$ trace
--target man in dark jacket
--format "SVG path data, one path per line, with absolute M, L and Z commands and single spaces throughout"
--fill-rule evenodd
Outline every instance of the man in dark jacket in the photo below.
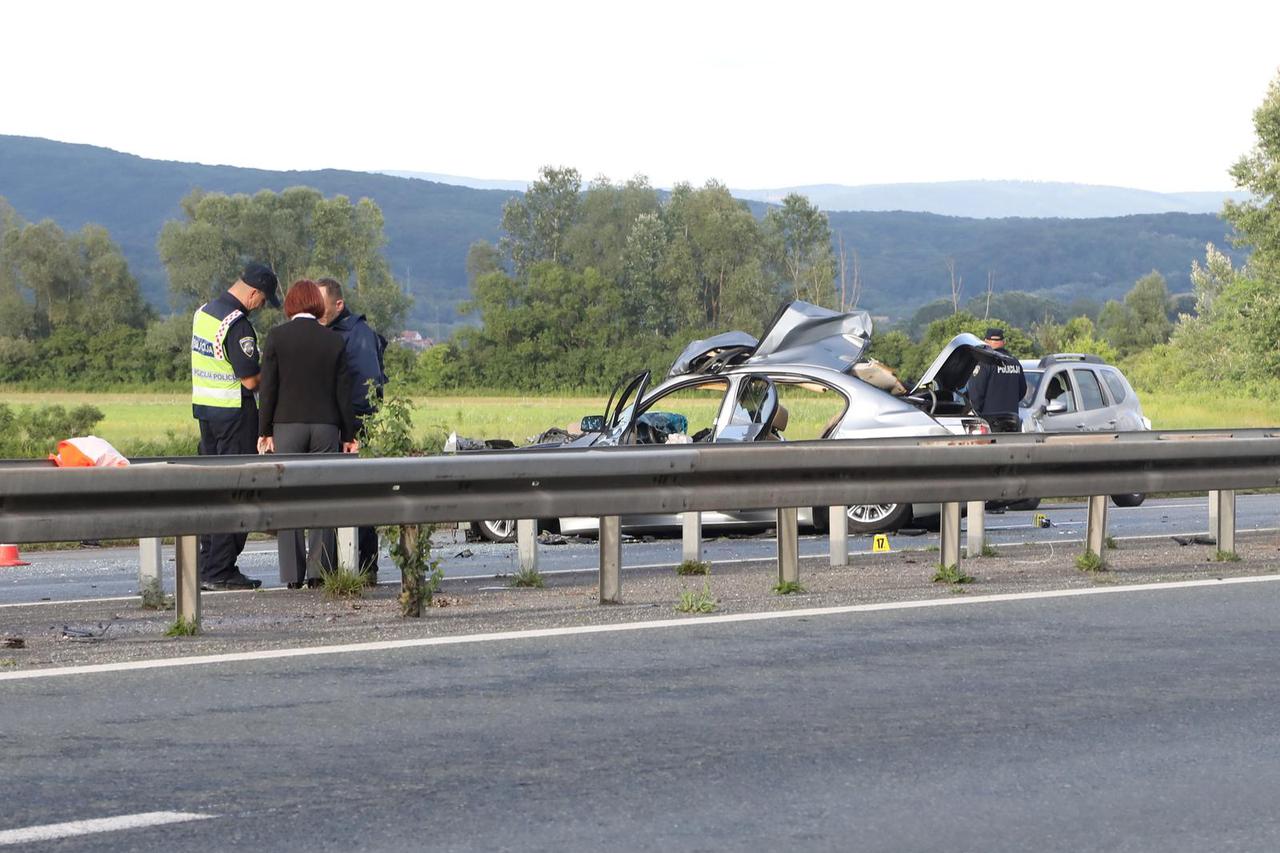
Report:
M 352 405 L 356 418 L 360 421 L 373 413 L 387 380 L 383 367 L 383 357 L 386 341 L 368 325 L 363 315 L 352 314 L 345 305 L 342 288 L 339 282 L 331 278 L 322 278 L 317 281 L 325 301 L 325 313 L 321 323 L 338 332 L 344 338 L 346 360 L 352 387 Z M 367 582 L 376 584 L 378 568 L 378 541 L 376 531 L 371 527 L 358 528 L 358 559 L 361 571 L 365 573 Z
M 974 411 L 986 419 L 994 432 L 1018 432 L 1022 429 L 1018 414 L 1019 404 L 1027 389 L 1027 384 L 1020 362 L 1004 350 L 1004 335 L 1002 329 L 994 327 L 987 330 L 985 343 L 994 349 L 1000 357 L 989 364 L 982 364 L 975 368 L 974 373 L 968 384 L 968 395 Z

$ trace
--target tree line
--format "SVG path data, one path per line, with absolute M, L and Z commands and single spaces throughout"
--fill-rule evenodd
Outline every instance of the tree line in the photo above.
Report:
M 478 388 L 542 391 L 605 391 L 623 374 L 645 366 L 662 371 L 689 340 L 734 328 L 759 334 L 780 303 L 794 297 L 838 309 L 856 308 L 864 296 L 858 252 L 835 237 L 827 217 L 802 196 L 792 195 L 760 217 L 717 182 L 657 191 L 642 177 L 619 184 L 600 177 L 585 185 L 576 169 L 545 167 L 525 195 L 505 204 L 498 241 L 473 243 L 466 260 L 472 298 L 462 307 L 474 324 L 423 355 L 391 350 L 391 370 L 411 389 L 426 391 Z M 190 310 L 230 282 L 244 259 L 255 256 L 273 264 L 283 280 L 331 274 L 347 281 L 353 301 L 385 335 L 396 330 L 409 303 L 384 260 L 384 222 L 376 203 L 295 188 L 249 196 L 193 192 L 183 200 L 181 217 L 165 224 L 158 243 L 171 285 L 172 317 L 157 317 L 143 302 L 121 253 L 104 230 L 93 225 L 68 234 L 50 221 L 26 223 L 0 199 L 0 382 L 39 382 L 50 387 L 186 381 Z M 1251 201 L 1228 203 L 1223 215 L 1250 256 L 1243 264 L 1212 243 L 1190 271 L 1191 293 L 1171 295 L 1164 276 L 1156 271 L 1137 280 L 1123 299 L 1062 305 L 1039 295 L 989 290 L 962 301 L 959 281 L 952 280 L 951 297 L 926 306 L 896 329 L 878 329 L 871 352 L 908 378 L 915 378 L 951 334 L 1004 325 L 1011 349 L 1024 358 L 1055 351 L 1088 351 L 1122 363 L 1139 387 L 1194 388 L 1213 383 L 1280 396 L 1280 199 L 1280 78 L 1254 115 L 1258 144 L 1231 168 L 1238 187 L 1251 191 Z M 266 315 L 257 323 L 264 332 L 276 318 Z
M 283 191 L 230 195 L 194 191 L 182 200 L 181 217 L 165 223 L 157 243 L 169 278 L 172 315 L 160 316 L 145 301 L 124 257 L 105 229 L 93 224 L 68 234 L 50 219 L 30 224 L 0 197 L 0 382 L 92 389 L 108 386 L 182 383 L 189 379 L 191 313 L 234 281 L 246 260 L 260 260 L 271 265 L 284 285 L 300 278 L 334 277 L 343 282 L 348 304 L 389 336 L 399 330 L 412 303 L 392 275 L 382 250 L 386 242 L 381 210 L 367 198 L 354 203 L 341 194 L 327 199 L 317 190 L 299 187 Z M 261 335 L 282 318 L 279 311 L 267 308 L 254 321 Z

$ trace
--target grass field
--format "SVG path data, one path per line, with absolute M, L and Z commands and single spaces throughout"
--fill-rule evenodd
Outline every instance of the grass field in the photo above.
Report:
M 451 432 L 474 438 L 508 438 L 520 444 L 549 427 L 576 424 L 583 414 L 602 413 L 606 400 L 604 396 L 545 397 L 531 396 L 445 396 L 415 399 L 414 421 L 419 432 Z M 100 408 L 105 416 L 97 431 L 99 435 L 123 449 L 147 442 L 164 443 L 171 433 L 194 437 L 198 432 L 191 414 L 189 396 L 184 393 L 154 393 L 20 392 L 0 391 L 0 401 L 16 408 L 55 404 L 70 407 L 87 403 Z M 1280 426 L 1280 405 L 1272 401 L 1232 397 L 1208 392 L 1198 395 L 1151 393 L 1141 395 L 1143 409 L 1156 428 L 1170 429 Z M 817 437 L 833 411 L 831 402 L 823 396 L 790 389 L 782 397 L 792 416 L 785 435 L 793 440 Z M 677 410 L 689 417 L 691 432 L 713 413 L 715 403 L 711 395 L 681 399 Z

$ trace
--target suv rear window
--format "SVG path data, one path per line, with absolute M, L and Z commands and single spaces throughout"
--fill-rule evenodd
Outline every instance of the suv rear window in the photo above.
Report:
M 1113 371 L 1102 371 L 1102 375 L 1110 391 L 1115 402 L 1120 404 L 1126 397 L 1125 384 L 1117 374 Z
M 1106 404 L 1096 375 L 1092 370 L 1082 369 L 1077 369 L 1072 371 L 1075 375 L 1081 395 L 1083 407 L 1086 410 L 1105 408 Z

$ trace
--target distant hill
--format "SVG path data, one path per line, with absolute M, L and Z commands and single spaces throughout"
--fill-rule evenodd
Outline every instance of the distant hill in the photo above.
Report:
M 1067 183 L 1016 181 L 958 181 L 933 183 L 909 183 L 851 186 L 827 184 L 770 189 L 732 190 L 736 197 L 777 204 L 790 192 L 799 192 L 825 211 L 906 211 L 975 218 L 1034 217 L 1071 218 L 1098 218 L 1150 213 L 1220 213 L 1225 199 L 1244 200 L 1249 194 L 1242 192 L 1218 192 L 1162 193 L 1128 188 Z
M 410 326 L 456 321 L 456 304 L 467 297 L 465 258 L 472 241 L 497 239 L 503 204 L 516 193 L 510 190 L 476 189 L 426 180 L 338 170 L 284 172 L 150 160 L 97 147 L 0 134 L 0 193 L 29 221 L 51 218 L 68 231 L 92 221 L 106 227 L 121 245 L 148 298 L 157 306 L 167 306 L 167 282 L 154 246 L 163 222 L 179 215 L 179 200 L 193 188 L 238 194 L 306 185 L 330 194 L 373 198 L 384 212 L 389 243 L 386 251 L 396 277 L 409 280 L 416 302 Z M 1068 301 L 1080 295 L 1100 301 L 1123 294 L 1142 275 L 1153 269 L 1163 272 L 1173 292 L 1189 290 L 1190 261 L 1203 258 L 1206 241 L 1229 250 L 1226 224 L 1213 213 L 1166 213 L 1094 219 L 1051 218 L 969 218 L 905 212 L 831 212 L 830 225 L 859 256 L 865 287 L 862 306 L 896 318 L 909 316 L 918 306 L 949 293 L 946 258 L 955 258 L 967 298 L 984 290 L 988 270 L 995 271 L 997 291 L 1033 291 Z M 754 200 L 750 208 L 761 216 L 767 205 Z M 1005 182 L 975 182 L 978 187 Z
M 973 219 L 922 213 L 834 212 L 827 214 L 834 234 L 841 236 L 847 255 L 858 252 L 864 289 L 862 307 L 897 318 L 934 299 L 950 295 L 947 259 L 952 257 L 963 283 L 963 300 L 985 292 L 988 271 L 994 272 L 996 292 L 1022 291 L 1040 294 L 1067 304 L 1080 297 L 1097 301 L 1122 297 L 1140 277 L 1156 269 L 1165 276 L 1171 293 L 1190 291 L 1190 262 L 1204 259 L 1205 244 L 1210 241 L 1240 264 L 1247 256 L 1230 245 L 1230 227 L 1218 215 L 1170 213 L 1091 219 Z
M 522 193 L 527 189 L 529 182 L 524 180 L 512 180 L 486 179 L 416 171 L 386 170 L 379 170 L 377 174 L 428 181 L 477 189 L 504 190 L 514 191 Z
M 466 298 L 465 254 L 473 240 L 497 240 L 502 207 L 513 192 L 471 189 L 422 180 L 411 180 L 362 172 L 333 170 L 285 172 L 151 160 L 102 148 L 33 138 L 0 135 L 0 193 L 29 221 L 51 218 L 68 231 L 90 222 L 105 226 L 122 248 L 149 301 L 167 307 L 167 279 L 156 251 L 156 240 L 164 221 L 180 216 L 179 200 L 194 188 L 227 193 L 250 193 L 306 185 L 330 195 L 341 193 L 353 198 L 370 197 L 384 210 L 388 240 L 387 255 L 397 279 L 409 279 L 416 301 L 412 319 L 424 323 L 455 320 L 454 303 Z

